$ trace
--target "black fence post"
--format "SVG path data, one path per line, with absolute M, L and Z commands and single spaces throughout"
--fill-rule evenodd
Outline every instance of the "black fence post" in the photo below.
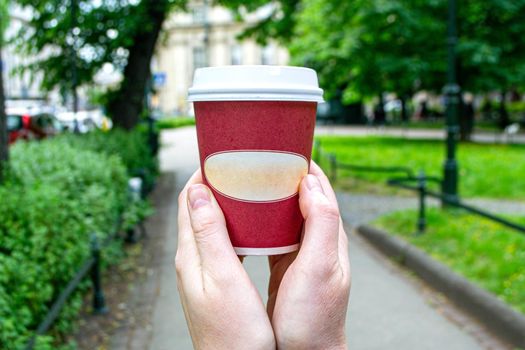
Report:
M 101 283 L 101 278 L 100 263 L 101 259 L 100 252 L 100 247 L 98 239 L 96 234 L 92 234 L 91 239 L 91 245 L 92 255 L 94 262 L 91 271 L 91 276 L 93 287 L 93 312 L 96 314 L 104 314 L 108 312 L 108 310 L 105 304 L 105 299 Z
M 155 119 L 150 115 L 148 115 L 146 119 L 147 119 L 148 129 L 148 144 L 152 155 L 156 155 L 158 151 L 159 145 L 158 135 L 157 134 L 155 130 Z
M 418 175 L 419 204 L 419 213 L 417 223 L 417 234 L 423 234 L 426 228 L 425 204 L 426 188 L 426 175 L 422 169 Z
M 321 145 L 319 140 L 314 140 L 313 158 L 314 162 L 319 165 L 320 161 L 320 147 Z
M 337 164 L 336 155 L 332 153 L 330 155 L 329 153 L 330 171 L 330 177 L 331 181 L 335 183 L 337 180 Z
M 138 242 L 138 240 L 135 233 L 135 229 L 133 228 L 128 228 L 126 231 L 126 235 L 125 242 L 133 244 Z

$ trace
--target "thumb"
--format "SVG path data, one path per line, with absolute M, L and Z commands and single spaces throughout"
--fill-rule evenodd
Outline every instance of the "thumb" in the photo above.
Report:
M 229 239 L 224 216 L 219 206 L 208 187 L 202 184 L 196 184 L 189 187 L 188 192 L 188 208 L 190 220 L 201 262 L 202 268 L 210 271 L 219 269 L 229 261 L 239 262 Z
M 335 255 L 337 256 L 338 250 L 339 222 L 339 212 L 337 207 L 325 194 L 322 186 L 317 176 L 309 174 L 301 181 L 299 196 L 299 202 L 301 211 L 305 220 L 305 229 L 300 251 L 310 256 L 317 256 L 320 254 L 325 257 Z

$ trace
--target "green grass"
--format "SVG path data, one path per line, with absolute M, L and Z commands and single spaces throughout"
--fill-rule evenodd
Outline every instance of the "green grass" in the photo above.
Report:
M 386 215 L 378 219 L 374 224 L 392 233 L 401 237 L 425 251 L 433 257 L 447 265 L 452 269 L 478 285 L 488 290 L 523 313 L 525 313 L 525 235 L 496 223 L 480 217 L 468 214 L 458 210 L 443 211 L 437 208 L 428 209 L 428 224 L 426 234 L 415 236 L 415 231 L 417 214 L 415 210 L 401 211 Z M 525 217 L 510 219 L 525 225 Z
M 182 127 L 184 126 L 195 125 L 195 119 L 192 117 L 171 117 L 167 118 L 163 118 L 157 121 L 157 125 L 159 129 L 172 129 Z
M 445 121 L 444 117 L 436 120 L 412 120 L 407 123 L 397 123 L 391 124 L 386 126 L 386 128 L 397 128 L 420 129 L 425 129 L 444 130 L 445 126 Z M 497 133 L 502 132 L 496 121 L 477 120 L 474 124 L 474 132 L 495 132 Z M 511 122 L 518 122 L 518 120 L 514 120 Z
M 485 197 L 515 199 L 525 199 L 525 145 L 498 145 L 463 143 L 458 145 L 459 178 L 459 185 L 460 195 L 466 197 Z M 371 166 L 407 166 L 416 172 L 422 169 L 429 175 L 441 177 L 442 173 L 442 166 L 445 156 L 445 143 L 440 141 L 417 140 L 387 137 L 318 136 L 324 151 L 335 153 L 339 162 Z M 384 174 L 369 172 L 352 172 L 341 170 L 338 174 L 339 179 L 350 176 L 365 180 L 375 184 L 384 183 L 390 177 L 403 174 Z M 326 159 L 320 162 L 325 171 L 329 169 L 328 163 Z

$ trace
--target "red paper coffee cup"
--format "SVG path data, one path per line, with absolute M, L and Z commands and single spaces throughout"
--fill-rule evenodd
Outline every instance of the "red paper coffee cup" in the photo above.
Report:
M 258 66 L 228 66 L 196 69 L 193 85 L 189 90 L 189 100 L 194 102 L 201 168 L 204 182 L 209 186 L 223 211 L 232 244 L 238 255 L 270 255 L 287 253 L 298 249 L 303 221 L 298 202 L 298 188 L 301 180 L 308 173 L 311 154 L 317 104 L 322 101 L 322 91 L 319 87 L 315 70 L 297 67 Z

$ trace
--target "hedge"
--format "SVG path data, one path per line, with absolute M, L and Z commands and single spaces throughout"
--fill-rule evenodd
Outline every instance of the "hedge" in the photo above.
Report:
M 159 119 L 156 123 L 158 128 L 161 129 L 172 129 L 186 126 L 195 125 L 195 118 L 191 117 L 169 117 L 167 118 L 163 118 Z
M 156 157 L 152 156 L 148 144 L 148 140 L 147 129 L 139 127 L 131 131 L 126 131 L 119 129 L 115 129 L 108 132 L 97 131 L 83 135 L 75 135 L 71 134 L 60 136 L 66 139 L 74 147 L 90 150 L 108 155 L 115 155 L 120 157 L 127 169 L 129 176 L 143 176 L 147 187 L 151 188 L 155 178 L 158 174 L 158 163 Z
M 0 349 L 21 349 L 47 313 L 51 304 L 90 253 L 90 235 L 94 232 L 102 239 L 112 232 L 117 217 L 128 209 L 127 180 L 132 168 L 143 162 L 156 169 L 155 160 L 143 152 L 143 145 L 136 145 L 141 136 L 133 132 L 116 131 L 108 134 L 98 133 L 86 136 L 63 136 L 41 142 L 17 143 L 11 150 L 11 158 L 5 182 L 0 188 Z M 63 335 L 71 329 L 73 319 L 81 306 L 82 293 L 76 293 L 62 312 L 52 331 L 48 335 L 37 338 L 36 350 L 58 349 L 63 341 Z M 111 248 L 104 250 L 104 262 L 113 264 L 121 254 L 120 244 L 116 240 Z M 131 212 L 137 212 L 136 208 L 131 208 Z M 84 282 L 83 289 L 90 283 Z

